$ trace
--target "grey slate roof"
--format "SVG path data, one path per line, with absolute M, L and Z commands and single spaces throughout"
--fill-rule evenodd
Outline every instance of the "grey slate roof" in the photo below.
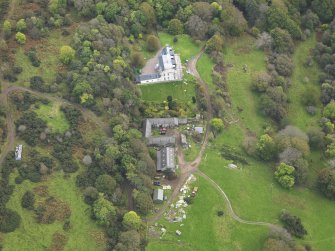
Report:
M 174 137 L 166 136 L 159 136 L 157 137 L 149 137 L 148 140 L 147 144 L 150 146 L 162 146 L 171 145 L 175 145 L 175 139 Z
M 168 127 L 172 128 L 178 126 L 182 124 L 187 124 L 188 120 L 187 118 L 149 118 L 144 121 L 144 134 L 146 138 L 147 138 L 151 137 L 152 133 L 152 127 L 160 127 L 160 126 L 164 127 Z
M 164 199 L 164 193 L 163 189 L 155 189 L 153 195 L 153 201 L 156 202 L 162 202 Z
M 136 81 L 139 82 L 147 80 L 156 79 L 160 78 L 161 76 L 160 74 L 156 73 L 152 74 L 144 74 L 136 76 Z
M 173 147 L 165 147 L 158 151 L 157 152 L 157 171 L 165 171 L 169 170 L 171 171 L 175 171 L 176 166 L 175 155 L 175 148 Z
M 188 143 L 187 144 L 187 139 L 185 135 L 183 134 L 179 135 L 181 136 L 181 144 L 183 145 L 187 145 Z

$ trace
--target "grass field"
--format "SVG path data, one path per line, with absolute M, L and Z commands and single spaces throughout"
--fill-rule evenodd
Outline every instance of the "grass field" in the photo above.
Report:
M 204 53 L 200 58 L 197 63 L 197 70 L 199 73 L 202 79 L 207 83 L 210 88 L 210 89 L 214 90 L 215 88 L 215 86 L 212 79 L 212 72 L 214 65 L 213 61 L 212 61 L 208 55 Z
M 225 56 L 225 63 L 234 65 L 228 71 L 227 79 L 235 113 L 237 107 L 243 108 L 243 112 L 238 115 L 242 118 L 239 123 L 231 126 L 222 133 L 211 145 L 207 150 L 200 168 L 219 184 L 224 190 L 232 201 L 232 205 L 238 215 L 246 220 L 266 221 L 278 224 L 278 215 L 283 208 L 300 217 L 308 232 L 307 236 L 302 242 L 311 244 L 315 251 L 331 250 L 335 245 L 335 231 L 331 224 L 335 219 L 333 212 L 335 202 L 326 199 L 316 191 L 314 187 L 306 188 L 296 188 L 291 191 L 284 190 L 274 181 L 272 168 L 274 164 L 261 162 L 249 158 L 249 165 L 241 166 L 241 170 L 232 170 L 225 168 L 227 162 L 219 155 L 220 145 L 225 144 L 234 147 L 242 152 L 241 143 L 249 129 L 258 135 L 262 131 L 262 127 L 269 122 L 257 112 L 257 96 L 250 91 L 250 82 L 251 72 L 265 70 L 264 57 L 262 53 L 251 48 L 252 38 L 233 42 L 227 49 Z M 298 47 L 294 59 L 301 58 L 302 51 L 311 46 L 311 41 L 307 40 L 306 44 L 301 44 L 302 48 Z M 254 233 L 254 238 L 249 240 L 251 245 L 265 237 Z M 318 164 L 318 153 L 312 153 L 311 157 Z M 243 63 L 248 66 L 248 72 L 243 74 L 242 67 Z M 299 71 L 294 73 L 294 76 L 299 76 Z M 300 95 L 291 97 L 295 100 Z M 292 104 L 297 101 L 291 100 Z
M 159 32 L 159 38 L 161 42 L 161 45 L 164 46 L 168 44 L 173 47 L 176 53 L 181 55 L 180 56 L 183 64 L 184 62 L 185 64 L 185 60 L 189 60 L 190 58 L 194 56 L 201 50 L 202 46 L 202 44 L 197 44 L 194 42 L 192 40 L 189 36 L 184 34 L 182 35 L 177 35 L 176 37 L 178 38 L 178 42 L 174 43 L 173 40 L 174 36 L 171 35 L 166 33 L 161 32 L 160 34 Z
M 195 250 L 208 251 L 255 250 L 260 250 L 263 239 L 254 240 L 254 235 L 266 237 L 267 228 L 246 225 L 242 225 L 234 221 L 227 215 L 220 217 L 216 216 L 218 210 L 228 211 L 222 197 L 209 183 L 199 176 L 195 184 L 199 187 L 199 191 L 195 199 L 193 204 L 186 209 L 187 215 L 187 219 L 182 222 L 184 225 L 180 227 L 180 223 L 170 223 L 162 219 L 160 223 L 166 227 L 167 231 L 162 240 L 156 239 L 151 240 L 146 250 L 149 251 L 168 251 L 172 250 L 179 251 L 191 251 Z M 174 232 L 178 229 L 182 232 L 182 236 L 177 236 Z
M 263 127 L 267 124 L 265 117 L 259 113 L 258 104 L 258 96 L 251 91 L 251 82 L 252 74 L 262 71 L 266 71 L 265 59 L 264 52 L 254 49 L 254 44 L 255 40 L 251 37 L 246 35 L 242 38 L 236 39 L 229 41 L 229 46 L 227 46 L 224 56 L 226 66 L 231 65 L 227 69 L 227 82 L 229 91 L 232 101 L 232 108 L 235 114 L 239 116 L 242 121 L 243 126 L 247 129 L 252 131 L 257 134 L 261 132 Z M 247 70 L 245 73 L 242 66 L 247 65 Z M 238 112 L 238 108 L 243 109 L 243 112 Z
M 321 116 L 321 102 L 317 106 L 318 110 L 316 115 L 314 116 L 309 115 L 306 111 L 306 107 L 301 103 L 301 98 L 304 91 L 307 87 L 314 87 L 315 91 L 320 95 L 320 89 L 318 84 L 320 71 L 315 61 L 313 67 L 305 67 L 304 64 L 306 60 L 311 54 L 311 50 L 315 47 L 316 43 L 316 36 L 315 34 L 305 41 L 299 44 L 294 54 L 293 61 L 295 66 L 292 78 L 292 85 L 290 86 L 289 93 L 288 97 L 290 101 L 288 117 L 290 123 L 304 130 L 312 126 L 318 126 L 318 123 Z M 307 76 L 309 82 L 305 84 L 304 80 Z
M 56 74 L 57 70 L 62 67 L 58 57 L 60 47 L 64 45 L 70 44 L 71 36 L 67 36 L 65 37 L 61 35 L 62 30 L 57 30 L 50 32 L 49 37 L 45 38 L 42 43 L 36 43 L 35 47 L 37 51 L 37 55 L 41 63 L 39 67 L 33 67 L 29 59 L 25 54 L 23 47 L 17 49 L 16 56 L 16 65 L 22 67 L 23 69 L 22 73 L 18 75 L 18 84 L 26 86 L 29 86 L 29 81 L 32 76 L 41 76 L 45 82 L 50 82 L 54 81 Z
M 67 241 L 64 250 L 78 251 L 103 250 L 103 244 L 97 245 L 96 239 L 103 237 L 103 231 L 90 218 L 89 207 L 84 203 L 80 192 L 75 185 L 75 175 L 71 175 L 69 178 L 65 179 L 61 173 L 55 173 L 47 180 L 37 184 L 26 181 L 20 185 L 16 185 L 14 192 L 7 206 L 15 210 L 21 215 L 22 221 L 20 226 L 16 231 L 4 235 L 4 251 L 25 250 L 44 251 L 51 243 L 52 235 L 57 232 L 66 235 Z M 67 232 L 62 229 L 63 223 L 57 221 L 52 224 L 37 224 L 33 213 L 21 207 L 21 196 L 28 190 L 32 190 L 35 186 L 46 185 L 48 186 L 49 195 L 61 200 L 69 205 L 71 209 L 71 215 L 70 220 L 72 228 Z M 36 201 L 40 200 L 39 196 Z
M 65 117 L 64 113 L 60 110 L 60 104 L 58 103 L 49 103 L 48 105 L 40 104 L 39 108 L 35 110 L 35 111 L 40 118 L 47 122 L 48 127 L 52 129 L 53 131 L 57 132 L 62 133 L 69 129 L 69 124 Z

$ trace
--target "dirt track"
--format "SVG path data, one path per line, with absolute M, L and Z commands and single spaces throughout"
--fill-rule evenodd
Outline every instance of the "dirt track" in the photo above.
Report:
M 212 119 L 213 113 L 212 106 L 210 101 L 210 97 L 207 84 L 201 77 L 196 68 L 197 62 L 205 50 L 201 50 L 189 63 L 188 68 L 189 71 L 204 88 L 207 106 L 206 131 L 202 145 L 200 150 L 195 160 L 191 162 L 186 162 L 181 148 L 179 143 L 178 146 L 177 155 L 179 166 L 181 169 L 181 173 L 175 186 L 172 194 L 164 205 L 153 217 L 146 219 L 147 223 L 152 223 L 159 220 L 162 216 L 166 210 L 177 197 L 182 187 L 186 181 L 190 174 L 196 173 L 206 179 L 214 188 L 218 190 L 224 199 L 227 204 L 229 214 L 232 218 L 240 223 L 244 224 L 264 226 L 271 227 L 276 227 L 276 225 L 270 223 L 258 221 L 253 221 L 245 220 L 241 218 L 236 214 L 228 197 L 221 187 L 212 179 L 204 173 L 198 169 L 199 166 L 203 157 L 203 155 L 208 145 L 210 130 L 210 120 Z

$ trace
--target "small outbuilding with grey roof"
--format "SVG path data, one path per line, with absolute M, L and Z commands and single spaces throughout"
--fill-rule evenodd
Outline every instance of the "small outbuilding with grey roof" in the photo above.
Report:
M 164 200 L 164 193 L 163 189 L 155 189 L 153 195 L 153 202 L 156 203 L 162 203 Z

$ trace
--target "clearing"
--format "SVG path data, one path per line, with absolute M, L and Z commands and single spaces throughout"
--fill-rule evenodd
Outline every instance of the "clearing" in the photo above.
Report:
M 49 176 L 44 182 L 34 183 L 25 180 L 22 184 L 16 186 L 13 194 L 7 206 L 15 210 L 20 214 L 22 219 L 20 227 L 13 232 L 4 235 L 4 251 L 19 250 L 27 250 L 42 251 L 50 246 L 53 234 L 60 233 L 66 236 L 66 244 L 64 250 L 103 250 L 104 246 L 104 238 L 103 230 L 98 227 L 94 221 L 90 219 L 90 213 L 89 206 L 85 204 L 82 198 L 82 194 L 75 185 L 76 175 L 63 175 L 59 171 Z M 67 232 L 63 230 L 63 222 L 57 221 L 51 224 L 41 224 L 37 223 L 33 212 L 22 208 L 21 203 L 22 195 L 28 190 L 32 191 L 35 187 L 39 187 L 44 185 L 48 187 L 48 194 L 68 204 L 71 210 L 70 222 L 71 228 Z M 36 196 L 36 204 L 43 198 L 40 196 Z M 12 175 L 11 182 L 14 182 L 14 175 Z
M 40 104 L 38 108 L 35 111 L 40 118 L 47 122 L 48 127 L 52 129 L 52 130 L 56 132 L 62 133 L 64 132 L 70 128 L 69 124 L 64 114 L 60 109 L 61 108 L 61 104 L 57 102 L 53 102 L 55 103 L 50 103 L 46 105 L 44 104 Z

